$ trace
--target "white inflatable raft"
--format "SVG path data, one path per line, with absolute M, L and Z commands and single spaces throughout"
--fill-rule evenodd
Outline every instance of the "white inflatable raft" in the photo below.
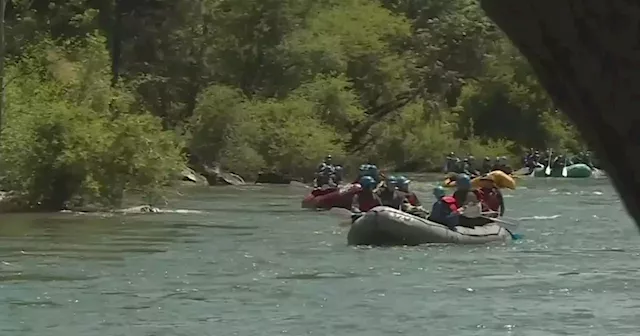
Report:
M 443 225 L 435 223 L 389 207 L 379 206 L 369 211 L 353 223 L 348 234 L 348 245 L 417 245 L 429 243 L 480 244 L 496 241 L 503 241 L 511 239 L 510 233 L 504 228 L 496 224 L 489 224 L 479 227 L 472 228 L 462 227 L 456 227 L 452 230 Z

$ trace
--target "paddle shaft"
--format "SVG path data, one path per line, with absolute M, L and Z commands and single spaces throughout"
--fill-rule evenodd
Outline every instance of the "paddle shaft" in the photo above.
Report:
M 481 218 L 487 219 L 499 224 L 501 224 L 515 228 L 519 227 L 518 226 L 518 224 L 513 223 L 509 222 L 496 218 L 485 216 L 481 216 Z
M 551 174 L 551 166 L 553 153 L 552 149 L 549 149 L 549 157 L 548 164 L 545 170 L 545 175 L 547 175 L 547 176 Z

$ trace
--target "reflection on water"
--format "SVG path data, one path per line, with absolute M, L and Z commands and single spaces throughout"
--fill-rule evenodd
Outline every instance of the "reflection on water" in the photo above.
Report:
M 157 214 L 121 215 L 40 214 L 0 216 L 0 335 L 104 336 L 119 335 L 352 335 L 428 334 L 436 335 L 634 335 L 639 328 L 638 235 L 611 187 L 603 180 L 523 180 L 524 189 L 506 194 L 509 216 L 524 219 L 520 227 L 525 239 L 513 243 L 478 246 L 431 245 L 416 247 L 375 248 L 346 246 L 346 231 L 336 225 L 343 219 L 328 212 L 320 213 L 298 209 L 304 188 L 259 186 L 195 189 L 169 204 L 169 209 L 188 209 Z M 418 183 L 414 189 L 428 201 L 433 183 Z

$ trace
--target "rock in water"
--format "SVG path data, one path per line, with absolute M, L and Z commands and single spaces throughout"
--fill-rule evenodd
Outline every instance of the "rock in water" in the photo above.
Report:
M 152 205 L 139 205 L 141 206 L 137 206 L 123 209 L 113 211 L 117 213 L 130 214 L 153 213 L 157 213 L 161 212 L 159 208 L 151 206 Z

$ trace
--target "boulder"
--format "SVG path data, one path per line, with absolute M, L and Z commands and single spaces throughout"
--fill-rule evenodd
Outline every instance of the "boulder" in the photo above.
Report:
M 206 185 L 207 183 L 207 179 L 201 175 L 195 172 L 196 171 L 190 168 L 186 167 L 181 171 L 181 172 L 180 176 L 182 181 L 189 182 L 196 184 Z
M 139 205 L 141 206 L 136 206 L 128 208 L 115 210 L 113 212 L 115 213 L 128 214 L 132 214 L 153 213 L 157 213 L 161 212 L 159 208 L 151 206 L 152 205 Z
M 257 178 L 255 183 L 268 184 L 289 184 L 294 181 L 291 177 L 284 174 L 279 173 L 275 172 L 260 172 Z

